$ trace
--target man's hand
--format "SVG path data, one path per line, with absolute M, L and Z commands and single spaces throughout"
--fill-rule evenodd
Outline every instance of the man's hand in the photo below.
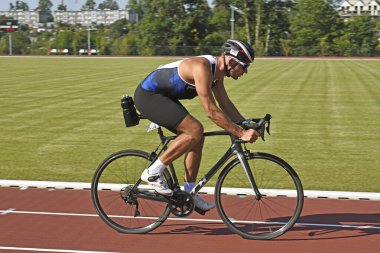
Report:
M 240 138 L 241 140 L 252 143 L 256 141 L 260 135 L 259 134 L 258 132 L 252 129 L 247 129 L 249 130 L 243 130 L 243 134 Z

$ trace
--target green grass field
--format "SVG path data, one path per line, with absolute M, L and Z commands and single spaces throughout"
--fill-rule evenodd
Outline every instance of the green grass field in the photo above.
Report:
M 0 57 L 0 179 L 44 180 L 89 182 L 98 164 L 109 154 L 122 149 L 141 149 L 149 151 L 159 143 L 155 133 L 146 134 L 147 121 L 142 121 L 138 127 L 125 128 L 120 106 L 120 99 L 123 93 L 133 94 L 134 88 L 149 72 L 159 65 L 174 60 L 166 58 L 18 58 Z M 252 150 L 270 152 L 287 160 L 298 172 L 306 190 L 380 191 L 380 164 L 379 160 L 380 142 L 380 60 L 280 59 L 257 59 L 247 75 L 237 81 L 226 80 L 226 86 L 233 101 L 246 117 L 260 117 L 268 113 L 272 114 L 271 136 L 267 136 L 267 141 L 248 146 Z M 212 137 L 206 141 L 201 173 L 215 162 L 228 146 L 229 139 L 225 137 Z M 191 112 L 203 122 L 207 131 L 218 129 L 209 119 L 205 118 L 198 99 L 183 102 Z M 182 174 L 182 158 L 175 167 Z

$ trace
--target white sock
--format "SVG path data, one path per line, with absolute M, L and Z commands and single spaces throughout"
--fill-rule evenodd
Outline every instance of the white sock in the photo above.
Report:
M 163 174 L 164 169 L 165 171 L 166 165 L 164 165 L 160 159 L 159 157 L 148 169 L 149 174 L 153 175 L 158 174 Z
M 195 182 L 184 182 L 184 189 L 186 192 L 190 192 L 195 186 Z

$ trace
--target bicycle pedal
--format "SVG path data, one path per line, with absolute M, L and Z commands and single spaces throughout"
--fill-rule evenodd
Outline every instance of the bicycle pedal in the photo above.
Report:
M 194 211 L 195 211 L 201 215 L 205 215 L 209 210 L 203 210 L 195 206 Z

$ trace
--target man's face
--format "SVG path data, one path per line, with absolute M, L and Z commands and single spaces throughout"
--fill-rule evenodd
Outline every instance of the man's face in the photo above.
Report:
M 231 77 L 236 80 L 245 73 L 247 73 L 249 65 L 250 64 L 246 64 L 233 57 L 230 57 L 229 63 L 230 73 Z

